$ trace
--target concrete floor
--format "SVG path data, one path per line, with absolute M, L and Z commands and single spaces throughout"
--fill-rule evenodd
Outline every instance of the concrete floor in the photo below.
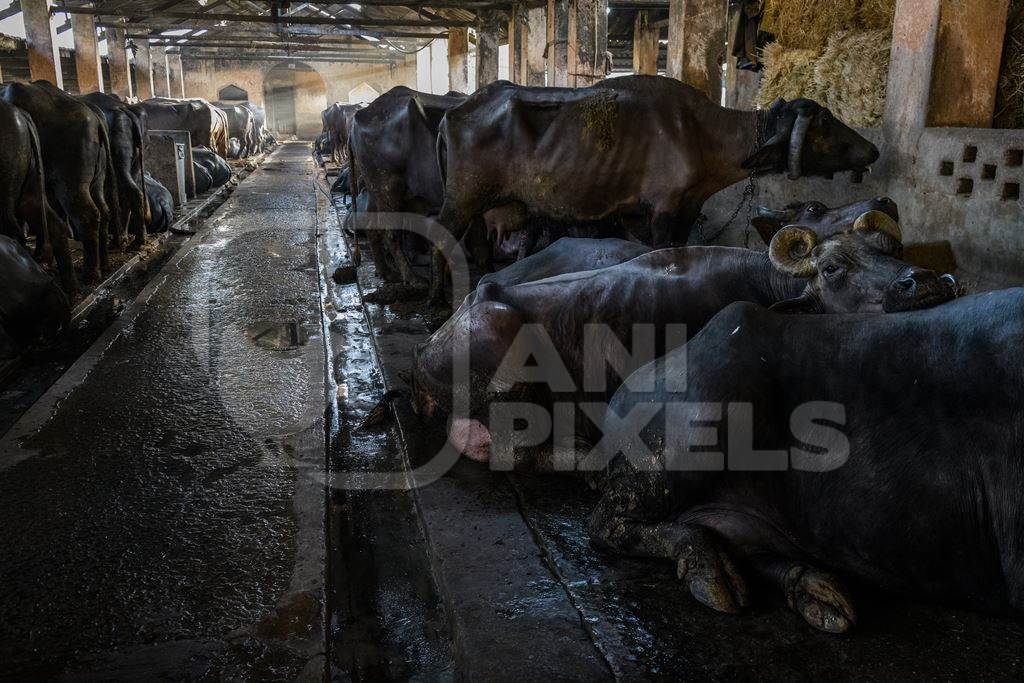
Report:
M 0 678 L 207 679 L 602 679 L 1001 679 L 1024 675 L 1024 622 L 892 600 L 858 588 L 861 621 L 854 633 L 836 638 L 815 632 L 770 599 L 740 616 L 721 616 L 694 603 L 666 564 L 603 556 L 591 549 L 583 527 L 596 495 L 576 479 L 498 473 L 464 460 L 431 485 L 369 491 L 352 485 L 371 473 L 395 471 L 405 483 L 445 438 L 436 426 L 420 422 L 397 400 L 396 419 L 373 429 L 358 426 L 387 388 L 402 388 L 412 346 L 426 336 L 429 323 L 416 305 L 367 303 L 363 296 L 380 286 L 369 263 L 358 268 L 358 283 L 336 284 L 327 276 L 351 261 L 339 224 L 344 213 L 314 188 L 308 145 L 286 143 L 248 179 L 126 308 L 114 324 L 0 440 Z

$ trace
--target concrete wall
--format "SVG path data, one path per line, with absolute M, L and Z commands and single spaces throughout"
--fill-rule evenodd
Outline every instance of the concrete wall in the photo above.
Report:
M 296 84 L 296 118 L 300 122 L 299 135 L 303 137 L 315 136 L 320 130 L 320 113 L 331 101 L 349 102 L 349 92 L 365 83 L 380 94 L 397 85 L 416 87 L 416 57 L 408 57 L 392 69 L 389 65 L 304 61 L 296 58 L 295 63 L 309 65 L 319 78 L 300 76 Z M 287 69 L 287 62 L 267 62 L 223 59 L 213 60 L 196 59 L 183 56 L 186 96 L 216 100 L 218 91 L 230 83 L 248 91 L 251 102 L 265 108 L 264 89 L 269 73 L 280 74 L 282 69 Z M 323 90 L 318 86 L 322 80 Z

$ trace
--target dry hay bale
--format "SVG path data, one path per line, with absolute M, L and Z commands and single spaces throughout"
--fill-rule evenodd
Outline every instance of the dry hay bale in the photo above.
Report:
M 830 36 L 837 31 L 856 27 L 857 18 L 860 0 L 828 0 L 824 2 L 820 0 L 766 0 L 761 30 L 772 33 L 778 43 L 788 48 L 812 49 L 823 47 Z
M 891 40 L 890 30 L 885 29 L 865 31 L 842 31 L 835 34 L 829 39 L 825 49 L 814 65 L 814 81 L 817 90 L 824 94 L 824 103 L 841 120 L 851 126 L 870 127 L 878 124 L 884 112 Z
M 891 29 L 894 18 L 896 0 L 861 0 L 861 5 L 858 14 L 859 26 L 865 29 Z
M 1024 3 L 1014 2 L 1011 9 L 1005 40 L 998 86 L 994 120 L 994 128 L 1024 128 L 1024 7 Z
M 803 97 L 819 100 L 822 94 L 815 81 L 815 63 L 821 53 L 817 49 L 789 49 L 775 42 L 764 47 L 762 59 L 765 66 L 762 75 L 757 101 L 758 106 L 765 107 L 771 104 L 778 97 L 788 100 Z

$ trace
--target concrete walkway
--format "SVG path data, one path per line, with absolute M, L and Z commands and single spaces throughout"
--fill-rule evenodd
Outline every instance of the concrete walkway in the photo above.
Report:
M 321 678 L 324 671 L 324 359 L 316 256 L 315 209 L 308 144 L 285 144 L 248 178 L 126 310 L 118 321 L 0 441 L 0 674 L 22 678 L 89 673 L 100 678 Z

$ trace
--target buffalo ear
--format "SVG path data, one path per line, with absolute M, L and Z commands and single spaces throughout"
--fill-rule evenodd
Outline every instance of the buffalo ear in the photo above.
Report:
M 777 134 L 765 142 L 765 143 L 742 162 L 741 167 L 748 170 L 769 170 L 777 168 L 781 166 L 783 160 L 782 155 L 788 140 L 780 134 Z
M 820 305 L 816 298 L 812 296 L 809 290 L 805 290 L 802 294 L 797 297 L 778 302 L 769 307 L 770 312 L 781 314 L 816 314 L 821 312 Z

